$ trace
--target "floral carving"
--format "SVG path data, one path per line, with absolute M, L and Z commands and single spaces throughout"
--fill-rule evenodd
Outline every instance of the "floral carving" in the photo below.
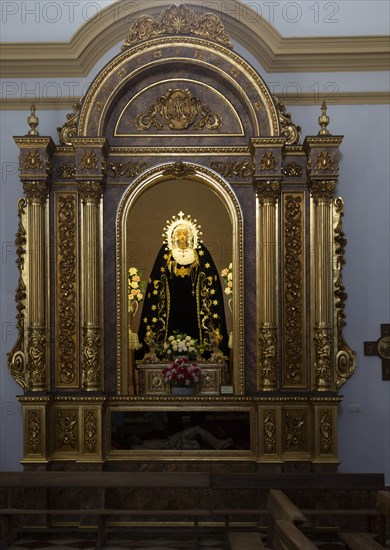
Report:
M 125 49 L 139 42 L 147 40 L 163 35 L 192 35 L 213 40 L 227 47 L 232 47 L 229 37 L 226 35 L 224 27 L 220 19 L 212 13 L 206 13 L 199 17 L 192 11 L 182 4 L 178 5 L 173 5 L 162 13 L 157 20 L 150 16 L 142 16 L 134 22 L 130 29 L 130 33 L 121 49 Z
M 330 410 L 322 410 L 320 417 L 320 450 L 321 454 L 327 454 L 332 453 L 333 443 L 332 445 L 333 439 L 333 433 L 332 416 Z
M 276 414 L 275 410 L 267 410 L 264 414 L 264 421 L 263 425 L 264 437 L 264 441 L 265 449 L 267 453 L 276 453 Z
M 91 151 L 85 151 L 82 156 L 80 160 L 80 170 L 85 171 L 83 170 L 87 170 L 96 169 L 98 166 L 98 161 L 95 152 Z
M 64 385 L 72 384 L 76 377 L 76 322 L 77 315 L 76 306 L 76 253 L 76 211 L 77 205 L 75 195 L 66 194 L 59 197 L 58 208 L 58 268 L 57 272 L 58 282 L 58 354 L 59 384 Z
M 33 170 L 42 169 L 43 165 L 43 161 L 42 160 L 39 152 L 35 150 L 36 151 L 32 151 L 28 152 L 24 160 L 24 169 L 27 170 Z
M 88 452 L 92 453 L 96 452 L 97 436 L 97 420 L 94 412 L 92 409 L 88 409 L 86 416 L 84 420 L 84 430 L 85 446 Z
M 76 447 L 77 439 L 74 431 L 77 423 L 76 412 L 71 415 L 64 415 L 58 410 L 57 415 L 58 432 L 57 435 L 57 443 L 59 448 L 67 446 L 74 448 Z
M 305 426 L 305 412 L 303 411 L 301 412 L 285 412 L 286 432 L 285 443 L 286 449 L 293 447 L 303 450 L 305 442 L 304 432 Z
M 28 413 L 28 425 L 27 429 L 28 433 L 28 441 L 29 451 L 33 453 L 37 453 L 39 451 L 41 443 L 41 431 L 42 433 L 41 424 L 41 420 L 40 416 L 37 411 L 31 409 Z
M 277 160 L 273 152 L 265 152 L 262 157 L 260 163 L 260 171 L 275 171 L 277 168 Z
M 303 361 L 303 342 L 302 335 L 304 334 L 303 321 L 303 303 L 304 299 L 303 290 L 302 259 L 303 247 L 301 197 L 297 196 L 289 195 L 286 197 L 285 224 L 285 272 L 284 276 L 285 296 L 285 314 L 284 331 L 285 335 L 286 375 L 288 383 L 292 385 L 301 384 L 303 380 L 303 374 L 304 370 Z
M 210 164 L 210 168 L 214 170 L 220 174 L 225 177 L 251 177 L 254 172 L 254 166 L 253 162 L 249 161 L 225 162 L 219 162 L 215 161 Z
M 194 98 L 189 89 L 168 89 L 165 95 L 160 97 L 149 109 L 148 113 L 137 115 L 135 123 L 138 130 L 148 130 L 153 126 L 160 131 L 166 124 L 170 129 L 179 130 L 188 129 L 193 123 L 196 130 L 201 130 L 205 127 L 210 130 L 218 129 L 222 124 L 222 119 L 220 115 L 211 112 L 209 107 L 201 102 L 200 98 Z

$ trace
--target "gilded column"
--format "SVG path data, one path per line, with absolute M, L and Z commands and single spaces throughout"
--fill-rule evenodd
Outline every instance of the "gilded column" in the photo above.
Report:
M 329 118 L 326 114 L 326 106 L 325 101 L 322 106 L 322 116 L 318 117 L 321 129 L 317 137 L 306 137 L 304 146 L 308 159 L 308 173 L 312 204 L 313 229 L 311 237 L 313 250 L 311 272 L 312 301 L 313 305 L 312 314 L 312 388 L 317 391 L 335 390 L 335 355 L 334 298 L 333 262 L 334 254 L 333 214 L 333 202 L 338 173 L 338 148 L 342 141 L 342 136 L 332 136 L 327 129 Z
M 25 255 L 27 266 L 25 277 L 25 289 L 26 309 L 28 316 L 24 321 L 24 327 L 26 331 L 26 348 L 25 353 L 26 363 L 23 376 L 24 380 L 18 380 L 24 388 L 34 391 L 44 391 L 50 389 L 49 364 L 50 360 L 49 353 L 50 349 L 49 326 L 49 247 L 48 208 L 47 204 L 51 177 L 51 157 L 55 149 L 54 145 L 50 137 L 40 137 L 36 128 L 39 119 L 35 116 L 35 107 L 31 106 L 32 113 L 28 120 L 31 129 L 26 137 L 16 137 L 15 141 L 20 149 L 20 178 L 23 183 L 24 190 L 27 200 L 25 211 L 26 248 Z
M 102 241 L 102 198 L 105 173 L 105 166 L 106 140 L 98 138 L 75 138 L 71 140 L 75 148 L 76 174 L 81 200 L 81 337 L 81 377 L 83 390 L 92 391 L 100 391 L 104 389 L 103 347 L 103 305 L 102 296 L 103 292 Z
M 257 336 L 258 340 L 257 381 L 257 391 L 268 391 L 277 390 L 279 385 L 278 332 L 278 305 L 279 301 L 278 268 L 279 259 L 278 250 L 279 219 L 278 208 L 280 197 L 280 190 L 282 175 L 282 150 L 286 142 L 285 138 L 275 138 L 271 139 L 255 138 L 251 140 L 251 148 L 254 159 L 255 172 L 254 176 L 257 198 L 257 255 L 256 259 L 257 267 Z
M 259 350 L 258 373 L 258 390 L 275 390 L 278 386 L 278 200 L 280 196 L 280 181 L 275 181 L 257 183 L 258 215 L 258 240 L 261 252 L 258 259 L 258 298 L 259 326 L 258 339 Z

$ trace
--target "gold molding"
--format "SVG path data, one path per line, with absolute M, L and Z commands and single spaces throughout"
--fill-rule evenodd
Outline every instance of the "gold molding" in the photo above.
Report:
M 226 33 L 235 41 L 239 43 L 257 58 L 267 72 L 300 72 L 371 71 L 388 70 L 389 56 L 389 46 L 388 37 L 383 35 L 320 37 L 283 37 L 272 25 L 249 6 L 245 6 L 237 0 L 225 0 L 223 18 Z M 87 76 L 98 60 L 116 44 L 123 42 L 129 32 L 131 21 L 135 22 L 141 15 L 158 16 L 163 8 L 167 8 L 172 4 L 172 0 L 149 0 L 144 8 L 136 4 L 137 11 L 129 15 L 123 0 L 102 10 L 99 16 L 87 21 L 75 34 L 69 42 L 25 42 L 21 43 L 5 42 L 2 47 L 3 78 L 42 78 Z M 199 15 L 203 7 L 193 0 L 185 3 L 187 7 Z M 212 10 L 210 5 L 209 13 L 221 15 L 218 11 Z
M 390 104 L 390 95 L 388 91 L 374 91 L 372 92 L 333 92 L 331 97 L 324 97 L 327 101 L 328 106 L 337 105 L 385 105 Z M 299 94 L 293 93 L 280 95 L 278 98 L 290 107 L 295 105 L 302 106 L 319 105 L 326 92 L 324 94 L 312 92 L 303 92 Z M 47 110 L 72 110 L 76 99 L 65 96 L 51 100 L 44 98 L 37 98 L 33 99 L 38 111 Z M 15 97 L 17 98 L 3 99 L 0 100 L 0 111 L 27 111 L 32 100 L 31 98 Z

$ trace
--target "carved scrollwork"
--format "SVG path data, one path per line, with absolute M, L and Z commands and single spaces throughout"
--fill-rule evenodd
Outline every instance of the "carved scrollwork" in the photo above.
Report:
M 82 156 L 80 160 L 80 170 L 82 171 L 94 169 L 97 169 L 98 165 L 98 161 L 96 155 L 94 151 L 85 151 Z
M 260 163 L 260 171 L 275 171 L 277 168 L 277 160 L 273 152 L 265 152 L 262 156 Z
M 35 410 L 29 410 L 28 413 L 27 427 L 28 441 L 28 449 L 30 453 L 37 453 L 40 451 L 41 445 L 42 432 L 41 419 L 40 414 Z
M 96 453 L 97 437 L 97 419 L 94 410 L 88 409 L 87 413 L 84 420 L 84 435 L 85 447 L 88 453 Z
M 57 411 L 57 423 L 58 427 L 57 438 L 57 444 L 58 448 L 67 447 L 76 448 L 77 438 L 74 432 L 77 422 L 76 413 L 71 414 L 73 415 L 64 414 L 63 415 L 61 411 Z
M 71 138 L 76 137 L 78 120 L 80 115 L 81 104 L 80 102 L 73 105 L 74 112 L 66 115 L 67 121 L 62 127 L 56 128 L 59 136 L 59 140 L 62 145 L 71 146 L 72 144 L 70 140 Z
M 58 166 L 56 170 L 56 174 L 58 178 L 63 179 L 74 179 L 76 174 L 76 170 L 75 167 L 69 164 L 63 164 L 59 166 Z
M 286 376 L 288 383 L 292 385 L 301 384 L 303 380 L 303 336 L 304 332 L 303 291 L 302 259 L 303 249 L 302 218 L 302 201 L 300 196 L 288 195 L 286 199 L 285 218 L 285 272 L 284 276 L 285 294 L 285 320 L 284 324 L 286 365 Z
M 342 221 L 344 204 L 341 198 L 337 198 L 334 202 L 335 212 L 338 218 L 335 228 L 335 252 L 337 260 L 337 276 L 335 284 L 335 295 L 336 303 L 335 303 L 337 318 L 336 326 L 338 351 L 336 355 L 335 373 L 336 375 L 336 388 L 339 389 L 353 373 L 356 365 L 355 354 L 347 344 L 343 336 L 343 329 L 346 323 L 345 319 L 346 315 L 344 310 L 347 297 L 342 277 L 342 270 L 345 263 L 344 255 L 346 242 L 342 227 Z
M 131 162 L 125 163 L 118 162 L 114 163 L 110 162 L 107 166 L 107 173 L 115 178 L 124 177 L 131 178 L 137 176 L 143 172 L 147 167 L 147 162 L 141 162 L 135 163 Z
M 19 223 L 15 241 L 16 247 L 17 264 L 19 272 L 18 286 L 15 293 L 17 312 L 16 318 L 17 320 L 16 327 L 18 331 L 18 337 L 12 350 L 8 355 L 8 365 L 9 371 L 16 381 L 23 389 L 27 389 L 26 370 L 27 363 L 24 343 L 25 339 L 25 318 L 26 300 L 27 296 L 26 291 L 26 286 L 23 279 L 24 258 L 26 251 L 26 231 L 23 222 L 23 217 L 25 214 L 25 209 L 28 202 L 24 199 L 20 199 L 18 203 L 18 209 Z
M 157 20 L 150 16 L 142 16 L 134 22 L 130 29 L 130 34 L 122 47 L 123 50 L 137 43 L 163 35 L 192 35 L 212 40 L 217 42 L 229 48 L 233 48 L 229 38 L 225 32 L 224 26 L 219 18 L 215 15 L 211 13 L 206 13 L 199 17 L 192 11 L 181 4 L 179 5 L 173 5 L 162 13 Z
M 75 195 L 66 194 L 58 197 L 58 265 L 57 269 L 58 285 L 58 295 L 57 299 L 58 309 L 58 359 L 59 385 L 68 385 L 74 383 L 76 376 L 76 343 L 77 339 L 76 328 L 77 313 L 76 308 L 76 228 L 76 214 L 77 204 Z
M 23 165 L 25 170 L 38 170 L 42 169 L 43 165 L 43 162 L 40 154 L 38 151 L 34 150 L 35 151 L 29 151 L 25 157 L 24 160 L 24 165 Z
M 301 137 L 301 128 L 299 125 L 295 125 L 292 121 L 290 113 L 286 113 L 286 107 L 284 103 L 279 101 L 277 98 L 274 98 L 279 115 L 279 120 L 281 127 L 281 134 L 287 138 L 286 143 L 288 145 L 292 145 L 299 144 Z
M 214 130 L 220 128 L 222 124 L 222 117 L 218 114 L 211 112 L 209 107 L 201 102 L 200 98 L 194 98 L 188 89 L 169 89 L 164 96 L 160 96 L 156 101 L 149 109 L 148 113 L 137 115 L 135 123 L 137 130 L 148 130 L 153 126 L 160 131 L 166 124 L 170 129 L 179 130 L 187 129 L 194 124 L 196 129 L 200 130 L 205 127 L 210 130 Z
M 287 177 L 299 177 L 301 176 L 303 171 L 303 167 L 294 162 L 292 162 L 284 166 L 283 171 L 284 175 Z
M 316 160 L 316 169 L 319 170 L 325 171 L 329 171 L 333 170 L 338 167 L 337 163 L 333 161 L 328 151 L 324 151 L 320 152 Z
M 210 164 L 210 168 L 214 170 L 220 174 L 224 177 L 251 177 L 254 172 L 254 166 L 253 162 L 249 161 L 225 162 L 219 162 L 215 161 Z
M 306 428 L 305 411 L 293 411 L 287 412 L 286 410 L 284 415 L 285 421 L 286 432 L 285 441 L 285 448 L 289 449 L 293 447 L 303 450 L 305 446 L 305 437 L 304 433 Z
M 172 176 L 178 179 L 184 179 L 184 178 L 195 174 L 195 171 L 193 167 L 185 164 L 181 162 L 176 162 L 166 168 L 163 173 L 164 176 Z
M 264 436 L 264 441 L 265 451 L 270 454 L 271 453 L 276 453 L 276 435 L 277 431 L 276 416 L 276 410 L 268 410 L 264 412 L 263 430 Z
M 330 410 L 326 409 L 321 412 L 319 422 L 320 424 L 319 428 L 320 434 L 320 454 L 328 454 L 333 453 L 333 431 L 332 414 Z

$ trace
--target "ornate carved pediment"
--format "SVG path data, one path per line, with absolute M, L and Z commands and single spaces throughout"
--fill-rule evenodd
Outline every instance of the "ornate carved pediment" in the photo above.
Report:
M 173 5 L 165 11 L 156 19 L 150 16 L 142 16 L 134 22 L 130 29 L 130 33 L 122 47 L 123 50 L 140 42 L 165 35 L 190 35 L 215 41 L 229 48 L 233 48 L 229 38 L 225 32 L 224 26 L 219 18 L 215 15 L 211 13 L 206 13 L 202 16 L 198 16 L 182 4 L 178 5 Z

